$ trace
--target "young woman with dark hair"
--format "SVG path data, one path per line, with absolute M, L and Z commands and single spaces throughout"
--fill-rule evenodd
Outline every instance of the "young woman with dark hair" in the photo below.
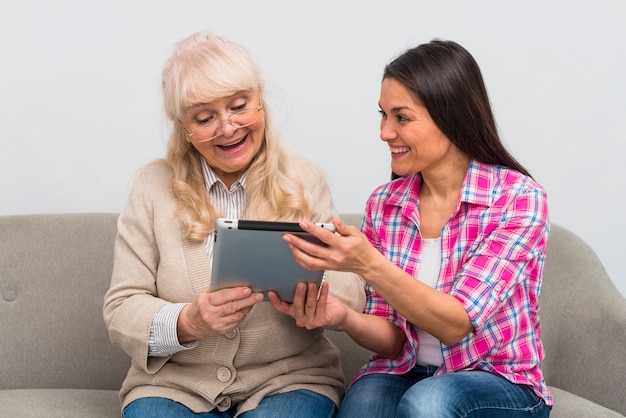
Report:
M 377 188 L 368 199 L 361 231 L 335 220 L 337 235 L 304 221 L 301 225 L 329 246 L 316 246 L 293 235 L 284 236 L 299 263 L 306 267 L 356 272 L 367 281 L 367 304 L 363 314 L 343 306 L 323 288 L 318 301 L 310 294 L 292 306 L 273 300 L 276 308 L 295 317 L 298 325 L 309 328 L 328 327 L 345 331 L 357 342 L 375 353 L 356 377 L 339 409 L 338 417 L 548 417 L 553 400 L 544 380 L 541 365 L 544 356 L 539 318 L 539 297 L 549 229 L 547 198 L 544 190 L 510 154 L 501 143 L 479 67 L 469 52 L 455 42 L 437 40 L 408 50 L 385 67 L 380 94 L 380 137 L 389 147 L 392 171 L 398 178 Z M 302 308 L 317 305 L 317 311 Z

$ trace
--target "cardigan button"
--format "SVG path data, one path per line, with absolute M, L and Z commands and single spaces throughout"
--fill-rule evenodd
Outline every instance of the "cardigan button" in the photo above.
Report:
M 234 339 L 237 335 L 237 331 L 238 330 L 234 329 L 225 334 L 225 337 L 229 339 Z
M 220 367 L 217 372 L 217 377 L 219 381 L 224 383 L 229 381 L 232 375 L 231 371 L 228 368 L 224 367 Z
M 224 397 L 218 404 L 218 410 L 222 411 L 222 412 L 227 410 L 231 407 L 232 403 L 231 399 L 228 397 Z

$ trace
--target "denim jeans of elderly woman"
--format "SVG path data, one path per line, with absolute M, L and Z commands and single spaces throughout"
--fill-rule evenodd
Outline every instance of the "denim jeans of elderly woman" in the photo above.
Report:
M 384 373 L 377 373 L 363 376 L 352 385 L 340 407 L 337 418 L 367 417 L 376 418 L 396 417 L 401 418 L 443 417 L 518 418 L 543 418 L 549 416 L 550 409 L 541 398 L 536 395 L 530 386 L 514 384 L 496 374 L 480 371 L 458 372 L 435 376 L 436 366 L 416 366 L 406 375 L 395 375 Z
M 240 418 L 267 418 L 282 417 L 289 418 L 293 417 L 304 418 L 331 418 L 335 416 L 336 406 L 331 399 L 308 390 L 297 390 L 265 397 L 258 407 L 241 415 Z M 141 398 L 130 403 L 124 410 L 123 418 L 143 418 L 147 417 L 156 418 L 233 418 L 236 412 L 235 407 L 223 412 L 215 410 L 210 412 L 195 413 L 184 405 L 166 398 L 151 397 L 147 398 Z

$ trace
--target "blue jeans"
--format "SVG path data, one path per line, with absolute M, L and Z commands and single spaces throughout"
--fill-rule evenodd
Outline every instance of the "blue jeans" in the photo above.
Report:
M 337 418 L 367 417 L 372 418 L 378 417 L 383 418 L 396 417 L 400 418 L 445 417 L 499 418 L 503 417 L 520 418 L 544 418 L 549 416 L 550 409 L 541 398 L 536 395 L 531 387 L 512 383 L 498 375 L 482 371 L 464 371 L 440 375 L 434 375 L 436 368 L 417 366 L 405 375 L 396 375 L 381 373 L 366 375 L 360 378 L 351 386 L 339 408 Z
M 241 418 L 270 418 L 279 417 L 290 418 L 294 417 L 311 418 L 333 418 L 337 410 L 335 403 L 327 397 L 308 390 L 297 390 L 269 396 L 263 399 L 258 407 L 241 415 Z M 209 412 L 195 413 L 184 405 L 167 398 L 153 397 L 136 399 L 125 407 L 123 413 L 123 418 L 192 418 L 233 418 L 236 412 L 236 405 L 226 411 L 221 412 L 216 409 Z

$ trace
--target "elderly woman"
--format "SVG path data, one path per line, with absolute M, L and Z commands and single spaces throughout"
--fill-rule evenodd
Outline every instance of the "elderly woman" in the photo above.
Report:
M 173 125 L 166 157 L 138 170 L 129 199 L 119 219 L 112 281 L 104 302 L 104 317 L 112 341 L 133 359 L 120 393 L 124 418 L 141 417 L 333 417 L 344 394 L 344 380 L 339 362 L 340 354 L 319 329 L 309 330 L 298 327 L 292 318 L 276 311 L 263 295 L 242 287 L 211 291 L 211 269 L 214 223 L 217 217 L 266 220 L 327 222 L 336 216 L 327 182 L 316 165 L 286 153 L 270 120 L 261 73 L 246 50 L 236 43 L 205 33 L 196 33 L 178 43 L 163 72 L 163 90 L 166 113 Z M 361 279 L 353 274 L 326 272 L 333 294 L 358 311 L 364 307 L 365 294 Z

